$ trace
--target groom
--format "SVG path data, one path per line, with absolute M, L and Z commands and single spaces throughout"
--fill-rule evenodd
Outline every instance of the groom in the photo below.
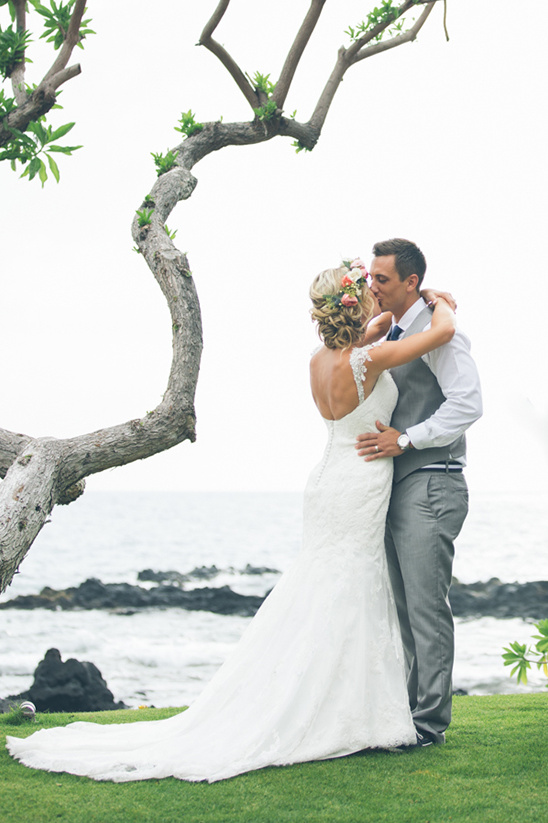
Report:
M 390 370 L 400 393 L 389 428 L 377 422 L 378 432 L 358 436 L 358 453 L 368 461 L 394 457 L 394 480 L 387 520 L 385 543 L 391 580 L 397 606 L 406 660 L 410 705 L 417 732 L 417 746 L 443 743 L 451 717 L 452 675 L 454 652 L 454 626 L 448 595 L 451 581 L 455 539 L 460 531 L 468 510 L 468 493 L 463 473 L 466 451 L 464 432 L 482 413 L 480 384 L 467 337 L 458 329 L 451 341 L 423 357 Z M 371 271 L 371 289 L 383 311 L 392 311 L 393 321 L 387 339 L 398 340 L 421 331 L 430 323 L 431 312 L 419 292 L 426 268 L 425 256 L 414 243 L 398 238 L 374 244 Z

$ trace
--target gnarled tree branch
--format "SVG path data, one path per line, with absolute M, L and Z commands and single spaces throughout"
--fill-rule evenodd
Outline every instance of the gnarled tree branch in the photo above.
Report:
M 192 194 L 196 181 L 186 169 L 178 167 L 158 178 L 151 192 L 152 200 L 143 205 L 155 207 L 151 226 L 139 227 L 137 218 L 133 226 L 133 236 L 167 299 L 172 319 L 173 338 L 173 358 L 167 389 L 159 406 L 143 418 L 69 439 L 31 438 L 0 430 L 0 465 L 10 464 L 0 488 L 0 592 L 5 589 L 55 505 L 69 502 L 83 492 L 82 480 L 90 474 L 150 456 L 186 440 L 195 440 L 194 399 L 202 347 L 201 321 L 198 299 L 186 256 L 176 249 L 164 229 L 165 220 L 176 204 Z
M 23 434 L 18 434 L 4 429 L 0 429 L 0 477 L 3 478 L 21 450 L 26 442 L 31 439 Z
M 419 19 L 408 33 L 394 37 L 387 41 L 376 43 L 370 46 L 367 45 L 383 31 L 390 27 L 394 21 L 386 21 L 377 25 L 357 40 L 349 48 L 340 47 L 335 65 L 318 101 L 309 123 L 312 133 L 319 135 L 336 92 L 345 74 L 349 67 L 360 60 L 372 55 L 403 44 L 414 39 L 438 0 L 429 0 L 424 2 L 416 3 L 412 0 L 406 0 L 398 10 L 398 18 L 415 5 L 427 5 Z
M 18 106 L 26 100 L 25 81 L 25 58 L 23 57 L 22 61 L 13 71 L 11 76 L 12 90 Z M 16 24 L 18 31 L 24 31 L 26 28 L 26 4 L 25 0 L 15 0 Z
M 286 58 L 278 81 L 276 84 L 272 97 L 277 104 L 279 109 L 283 109 L 283 107 L 299 62 L 314 30 L 325 5 L 326 0 L 312 0 L 311 4 L 303 22 Z
M 79 41 L 79 31 L 86 5 L 87 0 L 76 0 L 65 39 L 59 51 L 59 55 L 45 76 L 43 82 L 47 82 L 66 67 L 74 49 Z
M 212 38 L 213 33 L 220 22 L 229 5 L 230 0 L 221 0 L 218 5 L 214 13 L 203 30 L 197 45 L 203 45 L 214 54 L 221 62 L 233 78 L 253 110 L 261 105 L 260 98 L 247 79 L 245 75 L 238 65 L 225 48 Z
M 351 61 L 353 64 L 367 58 L 415 40 L 418 33 L 425 23 L 437 0 L 432 1 L 425 8 L 419 18 L 409 30 L 403 34 L 393 37 L 388 40 L 379 42 L 361 49 L 354 55 Z

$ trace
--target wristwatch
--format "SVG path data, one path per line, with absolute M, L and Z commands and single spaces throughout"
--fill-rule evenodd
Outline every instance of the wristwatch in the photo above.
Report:
M 397 444 L 403 452 L 407 451 L 413 448 L 412 444 L 408 435 L 404 431 L 397 439 Z

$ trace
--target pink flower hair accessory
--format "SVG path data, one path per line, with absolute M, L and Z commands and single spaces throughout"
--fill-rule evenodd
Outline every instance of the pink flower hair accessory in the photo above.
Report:
M 341 283 L 342 288 L 335 294 L 322 296 L 331 308 L 336 309 L 342 307 L 351 307 L 357 305 L 361 299 L 361 293 L 363 286 L 367 283 L 368 273 L 364 264 L 361 258 L 356 258 L 350 261 L 344 260 L 341 264 L 348 269 L 347 273 L 342 276 Z

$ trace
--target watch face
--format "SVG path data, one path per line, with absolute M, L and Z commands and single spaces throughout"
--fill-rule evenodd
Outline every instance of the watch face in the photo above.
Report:
M 407 434 L 403 434 L 398 437 L 397 442 L 398 445 L 402 450 L 406 450 L 409 446 L 410 440 L 408 435 Z

